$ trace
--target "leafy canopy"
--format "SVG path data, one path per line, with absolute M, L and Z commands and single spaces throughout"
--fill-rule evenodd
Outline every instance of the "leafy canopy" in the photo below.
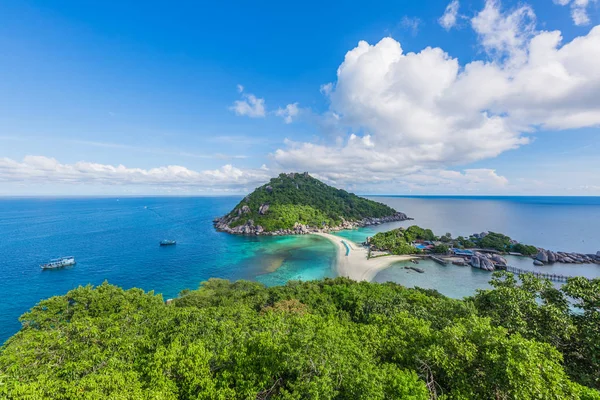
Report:
M 125 290 L 105 283 L 97 287 L 80 287 L 64 295 L 42 301 L 22 317 L 23 328 L 0 349 L 0 398 L 21 399 L 360 399 L 598 399 L 598 358 L 576 356 L 597 354 L 598 298 L 600 281 L 572 280 L 563 293 L 529 275 L 520 285 L 510 274 L 495 274 L 492 290 L 482 291 L 469 300 L 451 300 L 432 290 L 407 289 L 395 284 L 359 283 L 343 278 L 309 282 L 295 282 L 268 288 L 256 282 L 210 279 L 197 290 L 185 291 L 168 306 L 161 297 L 138 289 Z M 572 314 L 564 299 L 567 294 L 575 299 L 583 312 Z

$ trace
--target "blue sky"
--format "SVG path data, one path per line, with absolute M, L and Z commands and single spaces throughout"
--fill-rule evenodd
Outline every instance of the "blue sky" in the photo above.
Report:
M 0 2 L 0 195 L 191 194 L 243 193 L 281 172 L 305 170 L 329 183 L 362 193 L 600 195 L 600 95 L 600 36 L 600 1 L 541 0 L 528 2 L 462 1 L 303 2 L 299 5 L 276 2 L 210 2 L 107 2 L 41 1 Z

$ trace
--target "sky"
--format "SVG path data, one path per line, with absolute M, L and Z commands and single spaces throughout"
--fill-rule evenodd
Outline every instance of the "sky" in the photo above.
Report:
M 246 193 L 282 172 L 307 172 L 329 184 L 362 194 L 566 195 L 600 195 L 600 0 L 534 0 L 530 1 L 456 0 L 355 2 L 351 1 L 165 2 L 0 1 L 0 195 L 213 195 Z

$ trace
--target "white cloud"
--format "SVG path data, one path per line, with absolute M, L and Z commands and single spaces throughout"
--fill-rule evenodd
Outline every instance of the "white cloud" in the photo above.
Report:
M 533 10 L 530 6 L 526 5 L 521 6 L 510 13 L 503 13 L 501 12 L 498 0 L 487 0 L 484 9 L 475 15 L 471 20 L 472 27 L 479 36 L 481 44 L 487 53 L 498 61 L 507 60 L 515 64 L 520 64 L 526 61 L 527 44 L 535 33 L 536 16 Z
M 464 165 L 474 161 L 490 158 L 530 142 L 527 134 L 543 129 L 567 129 L 600 125 L 600 45 L 600 26 L 593 28 L 589 33 L 561 46 L 561 32 L 535 31 L 533 10 L 525 5 L 505 14 L 499 10 L 497 1 L 488 1 L 484 9 L 473 18 L 472 24 L 491 60 L 471 62 L 463 66 L 440 48 L 426 48 L 417 53 L 404 53 L 400 43 L 388 37 L 373 46 L 363 41 L 347 53 L 337 72 L 337 80 L 325 90 L 331 102 L 330 109 L 326 114 L 336 116 L 337 132 L 349 129 L 357 133 L 330 144 L 289 142 L 272 154 L 273 160 L 286 170 L 307 170 L 334 179 L 354 179 L 360 175 L 376 181 L 454 165 Z
M 589 5 L 593 2 L 597 2 L 599 0 L 554 0 L 554 3 L 562 6 L 571 5 L 571 16 L 575 25 L 580 26 L 589 25 L 590 21 L 587 10 Z
M 457 21 L 458 12 L 460 5 L 458 0 L 453 0 L 446 8 L 444 14 L 439 18 L 438 22 L 444 29 L 449 30 L 453 28 L 456 25 Z
M 258 98 L 252 94 L 244 93 L 244 87 L 238 84 L 237 87 L 238 91 L 242 96 L 242 100 L 233 101 L 235 102 L 229 109 L 233 111 L 239 116 L 247 116 L 253 118 L 265 117 L 266 113 L 265 108 L 265 100 L 262 98 Z
M 283 118 L 285 123 L 288 124 L 292 123 L 294 118 L 296 118 L 299 114 L 300 110 L 299 109 L 297 101 L 296 103 L 289 104 L 284 108 L 278 108 L 278 109 L 275 113 L 276 115 L 281 117 Z
M 71 164 L 63 164 L 53 158 L 29 155 L 20 162 L 7 158 L 0 158 L 0 182 L 54 183 L 67 184 L 137 185 L 154 185 L 170 187 L 186 187 L 232 189 L 255 185 L 269 179 L 269 175 L 263 170 L 240 169 L 228 164 L 218 169 L 213 170 L 195 171 L 182 166 L 172 165 L 150 169 L 130 168 L 123 165 L 109 165 L 82 161 Z
M 320 87 L 320 92 L 326 96 L 330 94 L 333 89 L 333 83 L 329 83 L 325 84 L 322 84 Z
M 400 24 L 402 28 L 407 30 L 411 32 L 411 33 L 414 37 L 418 33 L 419 27 L 422 21 L 418 18 L 416 17 L 412 17 L 404 16 L 401 20 Z

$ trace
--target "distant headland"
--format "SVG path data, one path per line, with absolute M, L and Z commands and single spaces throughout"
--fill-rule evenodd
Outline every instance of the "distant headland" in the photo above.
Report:
M 334 231 L 410 219 L 407 215 L 388 206 L 327 185 L 304 172 L 282 174 L 256 189 L 242 200 L 230 213 L 212 221 L 217 230 L 233 234 L 252 235 L 287 235 Z

